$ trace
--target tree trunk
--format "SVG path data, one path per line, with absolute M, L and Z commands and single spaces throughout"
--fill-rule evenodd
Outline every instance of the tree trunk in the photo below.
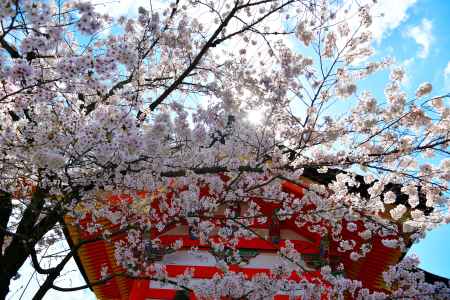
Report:
M 0 299 L 6 299 L 6 297 L 9 292 L 9 287 L 12 276 L 10 276 L 5 272 L 2 270 L 0 270 Z M 2 265 L 0 262 L 0 269 Z
M 32 199 L 23 213 L 16 231 L 13 235 L 13 238 L 3 253 L 0 250 L 0 299 L 5 299 L 9 291 L 10 280 L 14 277 L 30 255 L 31 251 L 42 237 L 53 228 L 65 213 L 60 203 L 50 210 L 44 210 L 45 199 L 47 195 L 46 190 L 37 189 L 31 196 Z M 63 267 L 73 254 L 69 254 L 60 268 L 56 268 L 55 272 L 50 273 L 45 287 L 39 290 L 37 299 L 41 299 L 52 285 L 54 280 L 60 273 Z M 7 195 L 0 193 L 0 199 L 4 200 L 0 208 L 0 217 L 1 225 L 5 226 L 5 221 L 11 212 L 9 207 Z M 69 199 L 77 198 L 77 193 L 68 194 Z M 39 220 L 40 215 L 45 211 L 45 216 Z
M 0 259 L 0 299 L 5 299 L 9 291 L 10 280 L 14 277 L 30 255 L 30 247 L 34 248 L 36 244 L 42 237 L 44 235 L 56 225 L 58 215 L 50 213 L 50 214 L 43 218 L 43 220 L 34 227 L 30 221 L 31 220 L 21 220 L 21 226 L 28 221 L 31 228 L 28 228 L 23 226 L 24 230 L 20 232 L 20 236 L 15 236 L 10 244 L 6 249 L 3 255 Z M 28 244 L 24 243 L 28 240 Z
M 0 260 L 0 299 L 5 299 L 9 291 L 9 287 L 11 279 L 15 276 L 28 257 L 29 253 L 27 252 L 23 243 L 14 243 L 7 248 L 7 250 Z

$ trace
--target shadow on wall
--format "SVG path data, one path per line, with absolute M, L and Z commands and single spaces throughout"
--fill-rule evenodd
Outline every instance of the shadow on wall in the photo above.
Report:
M 173 300 L 189 300 L 189 297 L 186 292 L 187 291 L 179 290 L 177 292 L 176 290 L 175 298 L 174 296 Z

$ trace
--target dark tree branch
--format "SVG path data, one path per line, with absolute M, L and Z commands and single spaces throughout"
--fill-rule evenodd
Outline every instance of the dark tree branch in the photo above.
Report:
M 171 284 L 179 287 L 188 292 L 193 292 L 191 289 L 185 286 L 180 285 L 175 281 L 168 279 L 163 279 L 163 280 L 151 277 L 152 276 L 134 276 L 130 274 L 126 273 L 115 273 L 97 281 L 80 286 L 74 287 L 61 287 L 53 285 L 52 284 L 52 288 L 58 291 L 65 292 L 69 292 L 81 290 L 104 284 L 113 279 L 116 277 L 124 277 L 132 279 L 149 280 L 159 281 L 162 282 Z
M 33 300 L 38 300 L 42 299 L 47 292 L 47 291 L 53 287 L 53 281 L 59 277 L 61 272 L 64 268 L 68 261 L 72 258 L 74 251 L 77 251 L 78 247 L 69 252 L 64 258 L 56 267 L 49 269 L 51 271 L 47 277 L 44 282 L 36 293 L 33 298 Z
M 6 230 L 12 211 L 12 203 L 11 201 L 12 195 L 6 191 L 0 190 L 0 228 Z M 6 234 L 7 233 L 2 230 L 0 232 L 0 260 L 3 255 L 3 251 L 2 250 Z
M 218 44 L 215 41 L 216 39 L 222 31 L 228 24 L 240 7 L 236 4 L 224 20 L 218 27 L 191 63 L 177 79 L 158 97 L 155 101 L 151 103 L 148 109 L 140 116 L 141 120 L 145 119 L 147 113 L 156 109 L 183 81 L 196 67 L 200 62 L 203 57 L 208 51 L 212 47 Z
M 0 38 L 0 44 L 2 47 L 2 48 L 6 50 L 11 57 L 12 58 L 21 58 L 21 56 L 17 50 L 7 42 L 6 42 L 4 38 Z

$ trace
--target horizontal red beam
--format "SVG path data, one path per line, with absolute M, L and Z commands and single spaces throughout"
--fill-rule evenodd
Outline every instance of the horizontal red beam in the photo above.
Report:
M 192 266 L 170 265 L 166 265 L 166 270 L 169 277 L 175 277 L 179 275 L 184 273 L 188 269 L 194 269 L 193 278 L 204 279 L 212 278 L 216 274 L 224 274 L 219 268 L 210 266 Z M 249 279 L 258 274 L 263 273 L 270 274 L 270 268 L 243 268 L 236 265 L 230 265 L 229 268 L 230 271 L 238 273 L 242 273 Z M 296 281 L 300 281 L 301 279 L 305 279 L 312 280 L 320 277 L 320 272 L 317 271 L 305 272 L 300 276 L 294 271 L 289 278 Z
M 285 246 L 286 240 L 280 240 L 279 244 L 274 244 L 266 240 L 261 239 L 257 238 L 251 239 L 240 239 L 237 246 L 238 249 L 254 249 L 270 251 L 276 251 Z M 183 242 L 183 247 L 190 247 L 209 248 L 208 245 L 200 244 L 200 240 L 192 240 L 189 236 L 185 235 L 165 235 L 158 237 L 163 245 L 172 245 L 175 241 L 180 240 Z M 319 254 L 320 250 L 317 243 L 312 243 L 307 241 L 295 240 L 290 240 L 294 245 L 295 249 L 299 252 L 303 254 Z M 211 238 L 215 243 L 220 240 L 216 237 Z

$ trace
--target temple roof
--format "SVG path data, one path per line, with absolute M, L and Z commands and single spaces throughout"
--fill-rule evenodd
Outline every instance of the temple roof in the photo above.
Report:
M 347 254 L 340 254 L 337 250 L 337 243 L 331 242 L 330 246 L 330 256 L 339 257 L 340 262 L 344 264 L 347 277 L 359 280 L 367 287 L 381 290 L 385 288 L 381 274 L 387 267 L 400 261 L 404 255 L 400 250 L 386 247 L 381 242 L 381 237 L 373 238 L 372 249 L 365 258 L 353 262 Z M 98 281 L 101 267 L 107 265 L 109 269 L 117 273 L 125 272 L 115 261 L 113 244 L 104 240 L 98 240 L 82 246 L 74 256 L 76 262 L 86 282 L 91 283 Z M 134 289 L 139 287 L 141 292 L 146 283 L 121 276 L 114 278 L 106 283 L 91 288 L 99 299 L 142 299 L 140 298 L 131 298 Z M 283 223 L 285 235 L 288 229 L 293 232 L 288 240 L 294 240 L 295 247 L 308 258 L 315 257 L 319 251 L 321 241 L 312 235 L 308 236 L 306 232 L 288 221 Z M 239 247 L 243 249 L 256 250 L 262 253 L 275 253 L 283 243 L 282 236 L 279 244 L 273 244 L 267 240 L 256 239 L 249 241 L 242 240 Z M 302 176 L 305 180 L 325 184 L 331 183 L 342 170 L 330 169 L 325 173 L 319 173 L 315 168 L 306 168 Z M 200 246 L 198 241 L 192 239 L 180 227 L 177 232 L 168 230 L 158 237 L 163 243 L 167 242 L 169 244 L 178 239 L 183 239 L 184 246 Z M 71 218 L 65 217 L 66 227 L 64 231 L 70 247 L 86 237 L 86 233 L 79 227 L 71 223 Z M 373 184 L 366 184 L 362 176 L 355 174 L 355 179 L 360 183 L 359 187 L 351 188 L 349 192 L 358 193 L 364 197 L 368 196 L 367 189 Z M 407 196 L 400 193 L 401 185 L 389 184 L 385 186 L 385 191 L 391 190 L 397 194 L 399 203 L 403 203 L 408 206 Z M 301 199 L 304 188 L 285 181 L 283 188 Z M 198 276 L 218 272 L 217 268 L 213 266 L 198 266 Z M 187 268 L 179 265 L 169 265 L 168 269 L 172 275 L 182 273 Z M 235 272 L 243 272 L 249 276 L 258 271 L 257 267 L 253 272 L 251 268 L 232 267 Z M 438 276 L 426 272 L 426 281 L 446 280 Z M 421 194 L 419 208 L 429 214 L 430 210 L 424 203 L 423 195 Z M 356 239 L 354 233 L 343 230 L 343 239 Z M 113 237 L 114 242 L 126 238 L 124 233 Z M 104 220 L 103 224 L 107 229 L 113 226 Z M 407 240 L 409 246 L 411 241 Z

